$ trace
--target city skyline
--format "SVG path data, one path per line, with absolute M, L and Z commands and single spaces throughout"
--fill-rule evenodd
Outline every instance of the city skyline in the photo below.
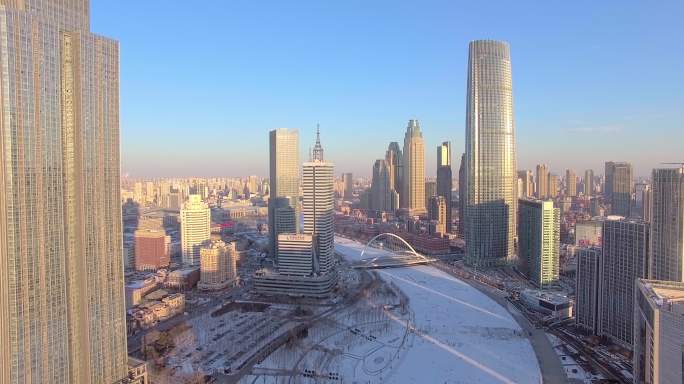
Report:
M 182 35 L 174 32 L 181 8 L 152 2 L 130 6 L 125 2 L 96 2 L 92 5 L 94 29 L 119 39 L 125 48 L 121 56 L 122 172 L 134 177 L 201 176 L 266 174 L 268 166 L 260 136 L 277 127 L 299 128 L 302 137 L 312 137 L 318 122 L 331 137 L 327 156 L 338 164 L 338 171 L 370 176 L 370 164 L 378 157 L 371 143 L 399 140 L 407 119 L 420 120 L 427 149 L 451 140 L 454 154 L 463 153 L 463 132 L 465 128 L 466 46 L 470 40 L 486 38 L 508 41 L 515 49 L 512 58 L 517 64 L 513 71 L 519 169 L 533 169 L 538 162 L 547 162 L 555 174 L 562 174 L 565 168 L 602 170 L 604 161 L 628 161 L 634 164 L 636 177 L 645 177 L 662 162 L 679 161 L 676 144 L 684 137 L 681 124 L 683 96 L 677 92 L 684 81 L 684 74 L 675 70 L 681 58 L 684 35 L 672 15 L 681 14 L 681 4 L 660 4 L 657 10 L 645 5 L 626 4 L 618 9 L 607 4 L 578 7 L 563 4 L 560 9 L 534 6 L 528 3 L 502 5 L 489 15 L 480 6 L 434 2 L 419 7 L 384 3 L 365 6 L 355 3 L 326 7 L 301 5 L 286 9 L 243 4 L 215 5 L 213 15 L 183 15 L 188 27 Z M 296 26 L 293 14 L 302 11 L 314 22 Z M 426 174 L 435 174 L 435 158 L 426 158 Z M 406 52 L 413 52 L 422 58 L 405 65 Z M 122 27 L 118 20 L 149 20 L 151 24 L 129 23 Z M 256 17 L 263 30 L 256 30 L 245 21 Z M 189 53 L 178 59 L 176 47 L 180 42 Z M 410 88 L 416 97 L 400 97 L 401 90 Z M 235 23 L 212 22 L 229 14 Z M 245 145 L 233 146 L 231 136 L 239 137 Z M 517 32 L 521 24 L 536 25 Z M 357 31 L 341 29 L 351 23 Z M 361 133 L 369 140 L 356 141 Z M 356 147 L 353 157 L 346 148 Z M 201 74 L 192 69 L 203 66 Z M 301 148 L 303 159 L 308 148 Z

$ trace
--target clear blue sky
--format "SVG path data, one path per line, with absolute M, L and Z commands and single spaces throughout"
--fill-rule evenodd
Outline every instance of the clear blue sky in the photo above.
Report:
M 368 176 L 374 159 L 382 157 L 389 141 L 401 141 L 408 118 L 419 118 L 425 136 L 428 176 L 434 174 L 436 145 L 444 140 L 452 140 L 456 173 L 464 143 L 467 43 L 475 39 L 501 39 L 511 43 L 517 145 L 519 168 L 530 168 L 544 161 L 558 174 L 568 166 L 580 170 L 591 167 L 602 174 L 604 160 L 633 161 L 638 175 L 645 175 L 661 161 L 684 161 L 684 2 L 680 1 L 391 1 L 348 0 L 342 1 L 232 1 L 92 0 L 92 31 L 121 41 L 121 119 L 123 171 L 133 177 L 267 174 L 268 130 L 279 127 L 299 128 L 303 154 L 312 142 L 316 123 L 320 123 L 327 158 L 336 163 L 337 173 L 348 171 Z

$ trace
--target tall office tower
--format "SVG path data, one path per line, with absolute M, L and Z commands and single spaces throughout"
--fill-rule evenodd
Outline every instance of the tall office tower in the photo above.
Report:
M 317 235 L 317 254 L 319 262 L 319 273 L 325 274 L 334 270 L 334 229 L 333 225 L 334 211 L 334 191 L 333 187 L 334 173 L 334 165 L 324 161 L 323 149 L 320 143 L 320 136 L 317 131 L 317 137 L 310 161 L 303 164 L 303 197 L 302 208 L 304 219 L 304 233 Z
M 636 278 L 643 278 L 647 277 L 649 225 L 643 221 L 614 219 L 607 219 L 603 224 L 602 247 L 602 264 L 600 276 L 600 317 L 598 334 L 607 337 L 626 348 L 631 349 L 632 340 L 634 309 L 634 283 Z
M 646 185 L 642 192 L 642 216 L 643 220 L 650 222 L 651 213 L 652 209 L 652 191 L 650 185 Z
M 578 251 L 577 256 L 576 287 L 576 304 L 575 321 L 577 326 L 596 335 L 600 318 L 599 305 L 600 283 L 601 259 L 601 248 L 591 248 L 582 248 Z
M 418 120 L 409 120 L 404 140 L 403 157 L 403 192 L 399 195 L 404 204 L 401 208 L 407 209 L 410 215 L 420 215 L 426 213 L 425 204 L 425 172 L 424 143 Z
M 630 215 L 631 198 L 634 185 L 632 164 L 624 162 L 611 162 L 605 162 L 605 196 L 611 205 L 611 214 L 627 217 Z
M 436 181 L 432 180 L 426 180 L 424 184 L 425 197 L 426 199 L 425 204 L 426 210 L 428 206 L 430 198 L 433 196 L 437 195 L 437 185 Z
M 310 234 L 296 234 L 280 233 L 278 239 L 278 247 L 279 251 L 278 260 L 278 273 L 282 275 L 295 276 L 311 276 L 318 272 L 317 245 L 317 236 Z
M 430 221 L 430 233 L 435 234 L 446 234 L 447 208 L 446 202 L 443 196 L 436 195 L 431 197 L 429 202 L 428 209 L 428 214 Z
M 208 240 L 201 245 L 200 252 L 200 280 L 197 287 L 202 290 L 219 290 L 234 285 L 237 279 L 237 251 L 235 242 L 224 243 L 222 240 Z
M 650 279 L 674 281 L 684 281 L 684 167 L 669 169 L 654 169 L 652 173 L 652 182 L 650 252 L 651 252 L 649 273 Z
M 202 201 L 200 195 L 191 194 L 188 201 L 180 212 L 182 252 L 182 260 L 185 265 L 199 265 L 200 259 L 200 250 L 202 243 L 210 239 L 210 233 L 211 219 L 210 210 L 207 204 Z
M 682 364 L 682 356 L 684 348 L 684 322 L 681 318 L 684 314 L 684 284 L 680 282 L 674 282 L 638 279 L 636 283 L 634 323 L 633 374 L 635 384 L 678 383 L 684 383 L 684 364 Z
M 274 227 L 268 230 L 277 233 L 297 233 L 297 219 L 296 212 L 292 205 L 292 199 L 288 196 L 276 197 L 272 203 L 273 223 Z
M 549 193 L 548 189 L 549 183 L 549 178 L 550 172 L 548 166 L 544 164 L 536 165 L 536 197 L 540 199 L 545 199 L 549 197 Z
M 269 242 L 271 255 L 277 258 L 277 240 L 278 230 L 275 221 L 276 200 L 280 203 L 281 215 L 287 211 L 283 207 L 283 201 L 277 199 L 286 196 L 289 200 L 290 212 L 294 213 L 294 218 L 290 220 L 280 219 L 284 221 L 294 222 L 295 226 L 294 232 L 299 232 L 299 208 L 298 204 L 299 196 L 300 167 L 299 156 L 299 134 L 297 129 L 280 129 L 270 130 L 269 137 L 270 150 L 269 155 L 269 182 L 270 194 L 268 210 L 269 216 Z
M 436 193 L 444 198 L 446 205 L 446 232 L 452 232 L 452 207 L 451 203 L 452 199 L 451 195 L 452 187 L 451 144 L 449 141 L 445 141 L 441 145 L 437 147 L 437 178 Z
M 521 179 L 521 188 L 519 192 L 521 198 L 528 198 L 534 196 L 534 184 L 533 175 L 531 171 L 527 170 L 519 170 L 517 173 L 519 181 Z
M 548 177 L 548 198 L 550 198 L 554 199 L 558 197 L 559 191 L 559 187 L 558 176 L 551 173 Z
M 530 280 L 540 288 L 557 282 L 559 278 L 560 223 L 560 212 L 558 208 L 554 208 L 553 201 L 521 199 L 519 203 L 518 235 L 519 243 L 519 258 L 526 263 L 525 269 Z
M 507 43 L 495 41 L 472 41 L 469 46 L 469 61 L 466 124 L 466 156 L 468 185 L 466 215 L 467 224 L 466 237 L 466 260 L 470 265 L 489 266 L 505 264 L 514 257 L 514 240 L 516 236 L 517 204 L 517 190 L 516 155 L 514 131 L 510 49 Z
M 586 197 L 589 197 L 593 195 L 595 189 L 594 184 L 594 174 L 593 170 L 589 169 L 584 171 L 586 172 L 585 173 L 583 185 L 583 192 Z
M 396 142 L 391 142 L 388 147 L 386 152 L 385 159 L 390 170 L 390 183 L 393 189 L 400 195 L 404 187 L 402 187 L 403 183 L 402 181 L 403 175 L 403 159 L 402 152 L 398 143 Z
M 344 193 L 343 195 L 345 199 L 352 199 L 353 197 L 353 177 L 352 173 L 344 173 L 343 176 Z
M 577 177 L 574 170 L 570 169 L 566 169 L 565 188 L 565 196 L 572 197 L 577 196 Z
M 0 0 L 0 80 L 1 162 L 0 185 L 0 383 L 65 383 L 116 382 L 127 376 L 127 357 L 122 242 L 119 136 L 119 42 L 89 32 L 89 1 L 20 1 Z
M 371 209 L 379 211 L 390 211 L 393 209 L 392 204 L 390 177 L 390 171 L 386 161 L 382 159 L 377 159 L 373 167 L 371 186 Z
M 462 239 L 465 237 L 465 228 L 466 230 L 465 219 L 466 207 L 467 197 L 466 199 L 468 185 L 467 180 L 466 155 L 467 154 L 463 153 L 461 159 L 459 169 L 458 189 L 459 195 L 459 223 L 458 232 Z

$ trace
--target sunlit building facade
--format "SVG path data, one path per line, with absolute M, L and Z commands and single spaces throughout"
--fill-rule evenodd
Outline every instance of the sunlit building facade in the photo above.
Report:
M 117 41 L 90 33 L 88 0 L 34 1 L 0 0 L 0 128 L 1 132 L 0 237 L 0 383 L 114 383 L 127 376 L 127 358 L 122 247 L 122 221 L 120 200 L 119 109 L 119 46 Z
M 425 184 L 425 171 L 424 142 L 418 121 L 416 120 L 409 120 L 404 139 L 403 158 L 403 191 L 400 196 L 400 200 L 405 204 L 400 208 L 404 208 L 412 215 L 421 215 L 426 213 Z
M 516 236 L 517 204 L 517 188 L 516 157 L 510 51 L 509 45 L 503 41 L 471 41 L 469 48 L 468 80 L 466 124 L 466 153 L 468 185 L 466 211 L 466 263 L 486 267 L 505 264 L 511 261 L 514 256 L 514 240 Z
M 270 131 L 269 136 L 269 178 L 270 193 L 268 209 L 269 213 L 269 242 L 272 255 L 277 255 L 277 235 L 282 228 L 278 228 L 275 221 L 277 216 L 282 221 L 294 222 L 295 227 L 293 232 L 299 231 L 299 207 L 298 202 L 300 182 L 299 131 L 295 129 L 278 128 Z M 288 198 L 290 202 L 289 211 L 278 198 Z M 294 216 L 291 220 L 281 216 L 290 211 Z M 275 209 L 281 209 L 279 216 L 276 215 Z
M 206 203 L 202 201 L 200 195 L 190 195 L 184 207 L 180 212 L 182 260 L 185 265 L 199 265 L 200 261 L 200 250 L 202 243 L 210 239 L 211 219 L 210 209 Z

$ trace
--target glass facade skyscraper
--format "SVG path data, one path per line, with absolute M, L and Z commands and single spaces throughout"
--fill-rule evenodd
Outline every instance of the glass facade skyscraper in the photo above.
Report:
M 668 169 L 654 169 L 652 175 L 652 185 L 650 211 L 651 224 L 650 243 L 650 267 L 649 271 L 651 279 L 674 281 L 684 281 L 684 167 Z
M 113 383 L 127 377 L 127 359 L 120 194 L 119 116 L 119 42 L 90 33 L 88 0 L 34 1 L 0 0 L 0 129 L 1 133 L 0 232 L 0 383 Z
M 485 266 L 503 265 L 514 257 L 514 241 L 516 234 L 517 181 L 510 52 L 509 45 L 503 41 L 471 41 L 469 48 L 466 127 L 466 178 L 468 182 L 466 198 L 466 262 L 472 265 Z
M 277 252 L 277 240 L 279 231 L 283 227 L 278 225 L 276 218 L 282 223 L 287 222 L 294 223 L 294 230 L 289 232 L 299 232 L 299 208 L 298 204 L 300 173 L 299 150 L 299 132 L 295 129 L 280 128 L 270 131 L 269 138 L 270 149 L 269 153 L 270 161 L 269 168 L 270 178 L 269 182 L 270 192 L 268 211 L 269 215 L 269 234 L 271 255 L 276 258 Z M 282 198 L 289 198 L 289 210 L 284 201 Z M 295 216 L 290 219 L 283 216 L 289 213 Z

